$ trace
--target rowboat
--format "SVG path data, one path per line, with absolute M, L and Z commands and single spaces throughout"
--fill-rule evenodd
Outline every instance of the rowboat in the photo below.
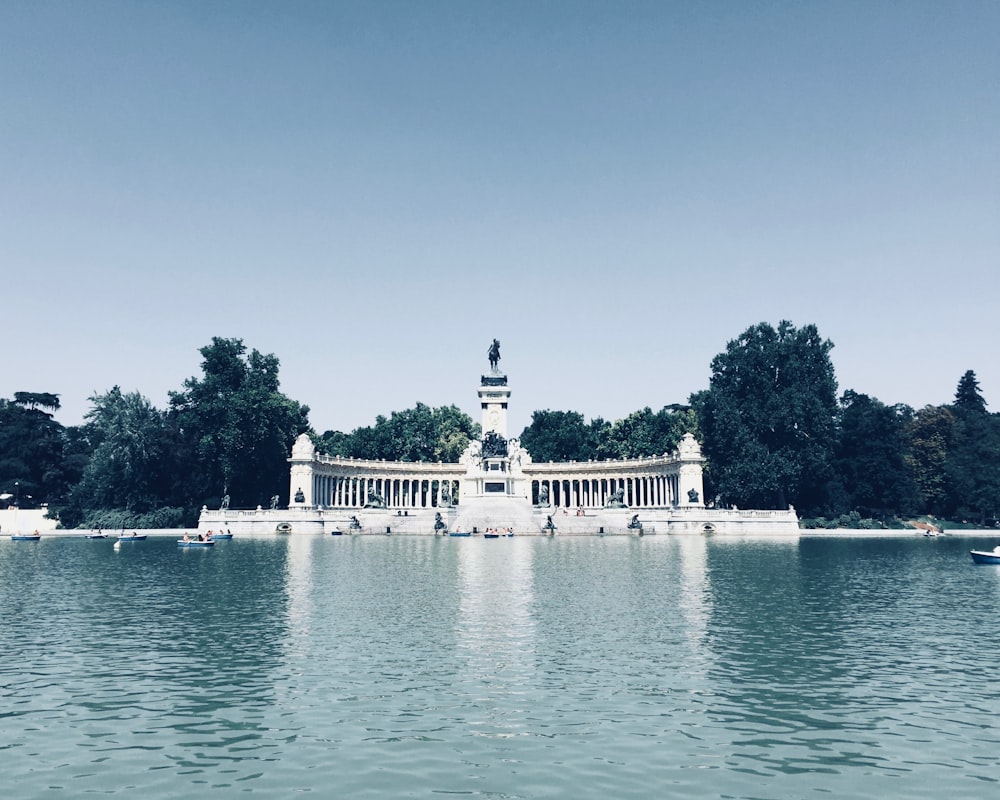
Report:
M 200 548 L 211 547 L 215 545 L 214 540 L 192 540 L 186 541 L 182 539 L 177 541 L 177 545 L 180 547 L 191 548 Z
M 996 546 L 993 551 L 983 551 L 971 550 L 970 554 L 973 561 L 978 564 L 1000 564 L 1000 546 Z
M 40 534 L 12 534 L 10 538 L 13 541 L 39 541 L 41 537 Z
M 143 541 L 147 539 L 147 535 L 131 534 L 133 535 L 120 535 L 117 539 L 117 541 L 123 541 L 127 542 L 134 541 Z
M 484 533 L 484 538 L 489 539 L 493 539 L 500 538 L 500 534 L 496 533 Z
M 212 533 L 212 541 L 219 540 L 230 540 L 234 537 L 232 533 Z
M 96 534 L 87 534 L 85 538 L 90 539 L 107 539 L 108 537 L 107 535 L 102 533 Z
M 453 531 L 449 533 L 449 537 L 470 537 L 472 532 L 467 531 Z

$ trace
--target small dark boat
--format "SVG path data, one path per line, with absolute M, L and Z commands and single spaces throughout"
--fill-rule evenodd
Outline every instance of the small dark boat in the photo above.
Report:
M 498 533 L 484 533 L 484 538 L 489 539 L 493 539 L 500 538 L 500 534 Z
M 213 541 L 218 540 L 233 540 L 233 533 L 213 533 L 211 537 Z
M 136 541 L 143 541 L 147 539 L 147 535 L 131 534 L 133 535 L 122 535 L 118 537 L 117 541 L 123 541 L 127 542 Z
M 177 541 L 177 545 L 180 547 L 191 548 L 200 548 L 211 547 L 215 545 L 214 540 L 192 540 L 186 541 L 182 539 Z
M 339 530 L 334 530 L 329 534 L 332 536 L 339 536 L 343 535 L 343 532 Z
M 107 539 L 108 537 L 107 535 L 102 533 L 96 534 L 87 534 L 85 538 L 90 539 Z
M 1000 564 L 1000 546 L 996 546 L 993 551 L 983 551 L 971 550 L 970 554 L 973 561 L 978 564 Z
M 39 541 L 41 537 L 40 534 L 14 534 L 10 537 L 12 541 Z
M 453 531 L 449 533 L 449 537 L 470 537 L 472 532 L 467 531 Z

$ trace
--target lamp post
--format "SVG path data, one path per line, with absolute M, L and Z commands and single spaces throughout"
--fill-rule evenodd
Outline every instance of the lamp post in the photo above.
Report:
M 19 507 L 19 481 L 15 481 L 15 496 L 14 507 L 17 508 Z

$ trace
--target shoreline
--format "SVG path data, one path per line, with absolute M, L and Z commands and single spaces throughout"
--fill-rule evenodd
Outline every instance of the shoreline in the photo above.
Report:
M 714 538 L 737 539 L 760 539 L 843 538 L 871 539 L 882 538 L 992 538 L 1000 541 L 1000 530 L 983 529 L 957 530 L 946 529 L 936 536 L 927 537 L 922 531 L 903 529 L 873 530 L 847 529 L 801 529 L 796 533 L 781 531 L 770 534 L 758 531 L 747 533 L 732 533 L 718 532 L 707 534 L 690 532 L 646 534 L 647 536 L 684 538 L 692 536 L 710 536 Z M 197 527 L 172 529 L 150 529 L 126 528 L 125 532 L 133 532 L 155 538 L 181 538 L 185 531 L 196 535 Z M 330 534 L 318 533 L 303 533 L 281 534 L 274 532 L 256 533 L 237 533 L 234 539 L 251 538 L 256 539 L 312 537 L 325 538 Z M 95 531 L 91 529 L 51 529 L 39 531 L 42 538 L 75 538 L 84 539 Z M 556 533 L 555 538 L 583 538 L 609 536 L 639 536 L 635 534 L 575 533 Z M 392 533 L 393 536 L 416 536 L 434 538 L 436 533 Z M 345 533 L 344 536 L 367 537 L 371 536 L 382 537 L 386 533 Z M 548 538 L 546 534 L 528 533 L 519 533 L 515 531 L 515 537 Z M 12 533 L 29 534 L 31 530 L 10 531 L 3 530 L 0 537 L 9 539 Z M 104 532 L 108 540 L 116 540 L 122 531 Z

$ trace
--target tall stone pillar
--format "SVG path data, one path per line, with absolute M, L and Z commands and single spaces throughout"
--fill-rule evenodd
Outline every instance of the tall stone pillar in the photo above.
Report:
M 315 447 L 307 434 L 303 433 L 296 440 L 293 446 L 289 462 L 291 466 L 290 473 L 289 508 L 315 508 L 314 482 Z
M 679 505 L 685 507 L 704 507 L 703 467 L 705 460 L 701 453 L 700 446 L 692 434 L 686 433 L 682 439 L 678 448 L 680 463 L 678 471 L 678 495 L 676 499 Z

